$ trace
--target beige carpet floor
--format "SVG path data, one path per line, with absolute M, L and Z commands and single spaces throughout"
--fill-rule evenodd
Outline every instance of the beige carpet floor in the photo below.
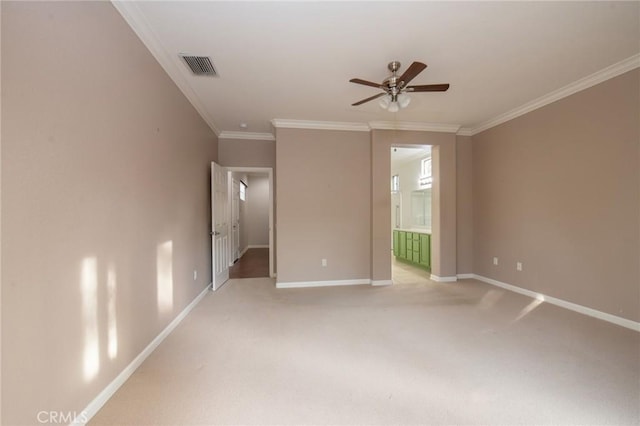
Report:
M 357 286 L 275 290 L 273 279 L 231 280 L 217 292 L 208 294 L 89 423 L 95 425 L 325 424 L 640 424 L 640 338 L 639 333 L 471 280 L 443 284 L 425 280 L 386 287 Z

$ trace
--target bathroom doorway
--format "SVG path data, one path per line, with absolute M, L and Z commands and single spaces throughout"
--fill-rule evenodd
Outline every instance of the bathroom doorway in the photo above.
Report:
M 392 268 L 392 283 L 397 284 L 416 284 L 423 283 L 431 278 L 431 191 L 432 185 L 431 162 L 431 145 L 415 145 L 410 147 L 402 146 L 391 146 L 391 221 L 392 245 L 390 249 Z

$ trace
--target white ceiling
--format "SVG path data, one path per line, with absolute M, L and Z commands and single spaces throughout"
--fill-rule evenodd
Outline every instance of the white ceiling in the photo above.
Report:
M 391 156 L 390 154 L 392 164 L 398 164 L 406 162 L 415 159 L 429 157 L 431 153 L 431 146 L 426 145 L 421 148 L 397 147 L 392 147 L 391 150 Z
M 232 136 L 241 131 L 250 133 L 248 137 L 268 137 L 272 132 L 272 119 L 357 123 L 386 122 L 435 124 L 470 132 L 489 125 L 502 115 L 508 114 L 547 95 L 571 93 L 564 89 L 581 78 L 592 84 L 598 79 L 593 74 L 613 65 L 617 73 L 640 65 L 640 2 L 315 2 L 125 1 L 114 4 L 172 78 L 216 132 Z M 451 83 L 448 92 L 412 94 L 412 101 L 408 108 L 397 113 L 384 112 L 374 101 L 354 108 L 350 104 L 378 93 L 375 88 L 348 83 L 355 77 L 380 83 L 388 74 L 386 66 L 390 60 L 401 60 L 404 70 L 413 61 L 425 62 L 428 66 L 411 84 Z M 193 76 L 179 57 L 179 53 L 210 56 L 219 74 L 217 78 Z M 240 123 L 248 123 L 248 129 L 240 129 Z

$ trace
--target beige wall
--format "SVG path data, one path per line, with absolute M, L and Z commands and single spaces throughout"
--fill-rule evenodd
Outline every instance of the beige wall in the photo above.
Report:
M 276 153 L 274 141 L 254 140 L 226 139 L 220 138 L 218 148 L 218 156 L 220 165 L 228 167 L 269 167 L 275 169 L 275 161 Z
M 0 176 L 2 175 L 2 160 L 1 156 L 2 148 L 1 150 L 2 130 L 1 125 L 2 121 L 1 117 L 2 103 L 0 99 Z M 3 314 L 2 311 L 2 302 L 0 304 L 0 367 L 2 364 L 2 340 L 1 335 L 2 323 L 1 319 Z M 2 422 L 2 388 L 1 379 L 2 375 L 0 370 L 0 425 Z M 2 216 L 1 189 L 0 190 L 0 243 L 2 240 Z M 2 2 L 0 2 L 0 47 L 2 42 Z M 2 93 L 2 61 L 1 59 L 2 55 L 0 55 L 0 93 Z M 0 260 L 0 302 L 1 302 L 2 282 L 2 263 Z M 2 244 L 0 244 L 0 259 L 2 259 Z M 0 177 L 0 188 L 1 188 L 1 179 Z
M 465 136 L 456 136 L 456 169 L 457 175 L 456 180 L 457 192 L 456 190 L 457 236 L 457 274 L 469 274 L 473 272 L 473 186 L 472 141 L 471 137 Z
M 109 2 L 3 2 L 2 7 L 2 259 L 2 424 L 37 424 L 37 413 L 42 410 L 81 412 L 210 281 L 209 194 L 209 162 L 217 158 L 215 136 Z M 193 281 L 193 269 L 198 270 L 198 279 Z
M 248 246 L 269 246 L 269 179 L 268 175 L 257 175 L 253 174 L 249 176 L 247 192 L 247 200 L 246 205 L 247 209 L 246 224 L 248 235 Z
M 391 220 L 391 195 L 389 190 L 390 168 L 390 147 L 395 146 L 432 145 L 432 171 L 434 178 L 432 190 L 432 245 L 434 249 L 432 253 L 432 274 L 441 277 L 456 277 L 456 139 L 455 134 L 413 131 L 373 130 L 371 134 L 372 170 L 371 209 L 372 265 L 371 276 L 374 281 L 384 281 L 391 280 L 391 262 L 390 258 L 391 236 L 389 225 Z
M 636 69 L 479 134 L 473 136 L 473 219 L 474 273 L 636 321 L 640 320 L 640 106 L 640 71 Z M 516 261 L 523 261 L 523 272 L 516 272 Z M 499 266 L 492 266 L 492 256 L 499 256 Z
M 277 184 L 278 203 L 277 216 L 278 244 L 277 248 L 278 282 L 318 281 L 364 279 L 370 278 L 370 141 L 368 132 L 309 130 L 277 128 L 276 132 Z M 327 258 L 328 266 L 323 268 L 320 261 Z M 390 217 L 386 222 L 386 229 L 389 230 Z

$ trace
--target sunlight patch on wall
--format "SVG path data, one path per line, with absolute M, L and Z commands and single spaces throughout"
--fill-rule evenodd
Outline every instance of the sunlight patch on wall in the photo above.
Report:
M 116 279 L 116 273 L 114 265 L 110 263 L 107 273 L 107 288 L 108 300 L 107 311 L 108 333 L 107 337 L 108 339 L 108 355 L 111 360 L 115 359 L 117 357 L 118 349 L 118 336 L 117 332 L 116 309 L 117 284 Z
M 158 311 L 161 313 L 170 312 L 173 307 L 173 289 L 172 266 L 172 241 L 168 241 L 157 246 L 157 301 Z
M 97 259 L 94 257 L 87 257 L 83 259 L 81 266 L 81 284 L 82 306 L 82 318 L 84 331 L 83 377 L 87 382 L 93 379 L 97 375 L 100 365 L 100 357 L 99 350 L 97 293 L 98 282 L 97 269 Z

